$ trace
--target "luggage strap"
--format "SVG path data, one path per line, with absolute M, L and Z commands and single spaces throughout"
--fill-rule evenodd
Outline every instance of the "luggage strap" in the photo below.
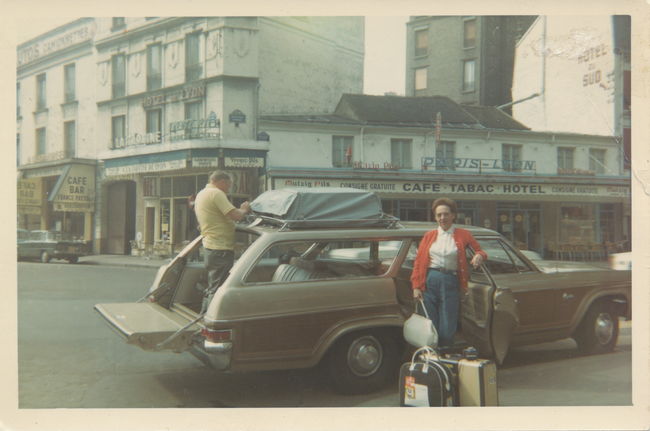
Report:
M 423 361 L 425 365 L 431 365 L 437 367 L 441 372 L 444 376 L 445 382 L 445 386 L 448 391 L 451 391 L 451 384 L 449 376 L 448 371 L 444 366 L 436 361 L 428 362 Z M 418 354 L 428 353 L 431 354 L 436 354 L 435 350 L 429 346 L 425 346 L 416 350 L 413 355 L 411 360 L 411 364 L 409 368 L 410 372 L 414 370 L 416 362 L 416 358 Z

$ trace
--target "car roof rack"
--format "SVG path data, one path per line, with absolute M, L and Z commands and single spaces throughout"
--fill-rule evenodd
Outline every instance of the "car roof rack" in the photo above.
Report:
M 319 219 L 315 220 L 307 219 L 284 219 L 263 214 L 259 214 L 253 213 L 254 220 L 249 225 L 250 227 L 263 224 L 279 227 L 278 231 L 307 229 L 330 228 L 362 228 L 364 227 L 373 228 L 394 229 L 400 227 L 399 219 L 391 215 L 383 213 L 377 218 L 351 219 Z

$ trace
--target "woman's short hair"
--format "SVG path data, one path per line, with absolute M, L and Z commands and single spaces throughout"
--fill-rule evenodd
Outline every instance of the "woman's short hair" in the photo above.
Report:
M 455 201 L 449 198 L 443 197 L 435 200 L 432 204 L 432 210 L 435 216 L 435 214 L 436 208 L 441 205 L 443 205 L 448 206 L 452 214 L 457 214 L 457 205 Z

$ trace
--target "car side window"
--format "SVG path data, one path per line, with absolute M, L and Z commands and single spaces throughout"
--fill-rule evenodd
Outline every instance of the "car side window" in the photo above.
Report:
M 343 241 L 287 241 L 274 244 L 268 249 L 264 253 L 245 278 L 245 283 L 257 283 L 261 282 L 280 283 L 345 278 L 364 277 L 382 275 L 387 271 L 397 255 L 402 245 L 402 241 L 356 240 L 351 239 Z
M 525 272 L 531 270 L 508 245 L 495 238 L 491 238 L 487 239 L 477 239 L 482 249 L 489 255 L 485 265 L 491 274 L 503 274 Z

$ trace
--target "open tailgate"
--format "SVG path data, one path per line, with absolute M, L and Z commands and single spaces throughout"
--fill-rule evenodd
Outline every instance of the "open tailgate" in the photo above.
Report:
M 136 345 L 145 350 L 152 351 L 172 350 L 178 352 L 186 350 L 191 346 L 192 335 L 201 329 L 199 325 L 175 312 L 166 309 L 155 303 L 145 302 L 138 303 L 122 303 L 96 304 L 94 308 L 106 321 L 112 329 L 125 339 L 127 343 Z

